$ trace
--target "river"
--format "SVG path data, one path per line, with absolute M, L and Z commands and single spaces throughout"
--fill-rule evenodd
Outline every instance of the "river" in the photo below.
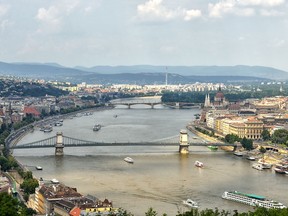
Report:
M 160 214 L 166 213 L 171 216 L 188 209 L 181 204 L 183 200 L 190 198 L 198 202 L 201 209 L 218 207 L 219 209 L 244 211 L 253 210 L 251 207 L 231 201 L 224 200 L 220 197 L 225 190 L 234 190 L 261 195 L 288 204 L 288 196 L 286 192 L 288 176 L 276 174 L 271 170 L 259 171 L 251 168 L 252 162 L 223 151 L 212 152 L 206 147 L 190 147 L 189 155 L 179 155 L 177 147 L 159 147 L 144 146 L 140 147 L 98 147 L 64 148 L 64 157 L 54 157 L 54 149 L 44 149 L 14 150 L 13 154 L 19 161 L 32 171 L 35 177 L 41 177 L 45 180 L 55 178 L 69 186 L 77 188 L 79 193 L 94 195 L 102 200 L 106 198 L 113 202 L 114 207 L 122 207 L 136 216 L 144 214 L 150 206 Z M 181 129 L 185 129 L 186 125 L 194 119 L 194 114 L 199 113 L 199 109 L 170 109 L 157 105 L 154 110 L 144 105 L 135 105 L 130 109 L 120 106 L 116 109 L 97 111 L 92 115 L 65 119 L 62 127 L 54 127 L 52 132 L 47 133 L 37 130 L 25 136 L 19 143 L 26 143 L 47 138 L 55 135 L 57 131 L 61 131 L 66 136 L 80 139 L 111 142 L 118 141 L 146 141 L 161 140 L 178 136 Z M 134 165 L 123 162 L 125 156 L 132 157 L 135 161 Z M 195 160 L 201 160 L 204 164 L 203 170 L 194 166 Z M 102 124 L 102 129 L 96 132 L 92 130 L 93 124 Z M 35 166 L 43 166 L 43 171 L 35 171 Z M 189 137 L 194 135 L 189 132 Z

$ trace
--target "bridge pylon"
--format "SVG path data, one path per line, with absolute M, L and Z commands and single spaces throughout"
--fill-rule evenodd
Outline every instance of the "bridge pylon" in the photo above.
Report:
M 61 156 L 64 155 L 64 148 L 63 137 L 63 133 L 61 132 L 57 132 L 56 137 L 55 151 L 55 155 L 57 156 Z
M 179 153 L 182 154 L 188 154 L 189 152 L 188 134 L 186 130 L 182 129 L 180 132 L 179 148 Z

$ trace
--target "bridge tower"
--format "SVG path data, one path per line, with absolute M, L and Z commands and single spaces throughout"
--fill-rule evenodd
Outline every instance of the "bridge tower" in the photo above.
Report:
M 57 132 L 56 137 L 55 151 L 55 155 L 57 156 L 61 156 L 64 155 L 64 150 L 63 152 L 64 147 L 63 138 L 63 133 L 61 132 Z
M 189 152 L 188 134 L 186 130 L 182 129 L 180 132 L 179 148 L 179 153 L 184 154 L 188 154 Z

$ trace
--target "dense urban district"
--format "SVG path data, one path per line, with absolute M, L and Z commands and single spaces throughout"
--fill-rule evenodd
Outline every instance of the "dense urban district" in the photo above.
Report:
M 178 103 L 184 103 L 186 108 L 201 107 L 193 122 L 187 122 L 187 128 L 197 135 L 202 137 L 208 142 L 217 142 L 236 143 L 238 147 L 234 154 L 257 161 L 257 169 L 272 168 L 278 173 L 288 175 L 288 155 L 287 151 L 288 137 L 288 85 L 284 82 L 270 82 L 238 84 L 210 83 L 197 83 L 181 85 L 171 85 L 167 84 L 159 85 L 122 85 L 112 84 L 108 85 L 74 84 L 62 82 L 26 79 L 8 76 L 0 78 L 0 139 L 1 149 L 0 164 L 1 168 L 0 179 L 0 215 L 124 215 L 133 215 L 128 211 L 115 206 L 107 199 L 102 201 L 90 195 L 85 196 L 80 193 L 76 189 L 54 179 L 46 183 L 41 179 L 35 179 L 31 171 L 27 170 L 13 158 L 9 151 L 9 146 L 11 142 L 11 134 L 16 134 L 13 139 L 20 139 L 25 131 L 33 130 L 33 125 L 52 116 L 60 118 L 67 113 L 82 112 L 92 109 L 114 108 L 110 100 L 121 98 L 153 96 L 161 97 L 163 105 L 175 108 L 181 108 Z M 178 216 L 215 215 L 288 215 L 288 209 L 264 208 L 258 207 L 252 212 L 240 213 L 236 210 L 232 212 L 215 209 L 198 210 L 193 208 L 185 213 L 179 213 Z M 147 206 L 147 212 L 142 214 L 148 216 L 158 215 L 156 211 Z M 230 147 L 223 147 L 226 151 L 231 151 Z

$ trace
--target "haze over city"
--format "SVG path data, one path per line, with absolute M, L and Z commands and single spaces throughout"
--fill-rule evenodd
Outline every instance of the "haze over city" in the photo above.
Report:
M 286 0 L 176 0 L 135 0 L 131 1 L 93 0 L 64 0 L 38 1 L 1 0 L 0 5 L 0 61 L 7 62 L 56 62 L 62 65 L 72 67 L 79 65 L 83 66 L 110 65 L 136 65 L 140 64 L 161 65 L 185 65 L 189 66 L 198 65 L 257 65 L 273 67 L 288 71 L 288 64 L 286 59 L 288 47 L 287 43 L 288 31 L 288 4 Z

